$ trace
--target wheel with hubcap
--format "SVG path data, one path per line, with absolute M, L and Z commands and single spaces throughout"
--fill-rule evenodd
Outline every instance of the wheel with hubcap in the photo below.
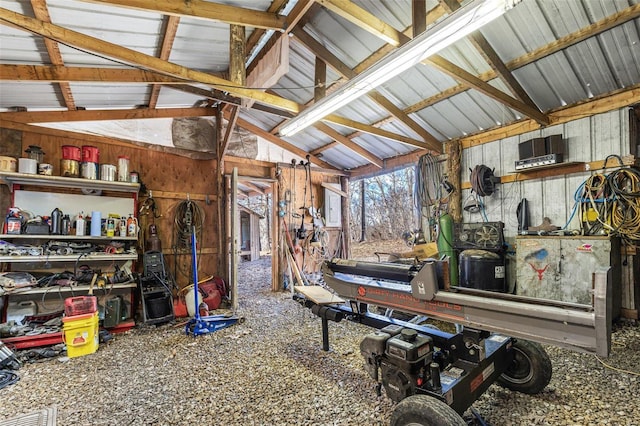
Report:
M 512 390 L 527 394 L 535 394 L 539 393 L 549 384 L 552 374 L 552 365 L 549 356 L 540 344 L 524 340 L 516 340 L 513 345 L 514 358 L 512 363 L 507 370 L 497 379 L 497 383 L 502 386 Z

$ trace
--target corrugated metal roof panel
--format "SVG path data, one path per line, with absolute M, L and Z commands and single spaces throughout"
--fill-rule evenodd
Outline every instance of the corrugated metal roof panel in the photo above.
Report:
M 352 23 L 324 9 L 320 9 L 317 15 L 310 20 L 305 26 L 305 29 L 324 44 L 331 52 L 343 62 L 352 68 L 369 56 L 373 52 L 385 45 L 384 41 Z
M 329 163 L 334 165 L 339 168 L 344 169 L 352 169 L 369 163 L 361 157 L 342 145 L 336 145 L 336 146 L 323 152 L 321 158 Z
M 223 23 L 183 17 L 180 21 L 169 60 L 173 62 L 196 70 L 212 72 L 220 72 L 228 70 L 229 58 L 229 25 Z
M 174 108 L 191 106 L 203 100 L 202 96 L 197 95 L 166 87 L 161 86 L 157 102 L 158 108 Z M 143 98 L 145 103 L 147 102 L 149 96 L 148 94 Z
M 149 87 L 145 85 L 101 85 L 78 83 L 71 83 L 71 89 L 76 105 L 91 109 L 135 108 L 136 106 L 146 104 L 149 91 Z
M 455 85 L 455 80 L 435 69 L 426 65 L 419 65 L 408 70 L 381 86 L 378 90 L 392 94 L 394 98 L 401 102 L 395 105 L 406 108 L 419 102 L 424 99 L 429 98 Z
M 3 82 L 0 86 L 0 110 L 6 110 L 14 106 L 21 106 L 25 107 L 29 110 L 52 110 L 61 109 L 61 97 L 58 86 L 50 83 L 30 83 L 26 84 L 17 82 Z

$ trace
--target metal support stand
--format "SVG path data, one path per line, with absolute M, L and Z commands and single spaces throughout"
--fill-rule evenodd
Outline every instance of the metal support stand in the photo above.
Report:
M 198 296 L 199 291 L 198 286 L 197 255 L 196 246 L 195 226 L 193 227 L 191 240 L 192 248 L 192 263 L 193 269 L 195 313 L 194 318 L 188 321 L 185 327 L 185 332 L 187 335 L 191 334 L 195 337 L 199 335 L 207 334 L 223 328 L 229 327 L 240 321 L 238 317 L 223 315 L 225 314 L 215 315 L 201 316 L 199 307 Z
M 321 319 L 322 323 L 322 336 L 323 342 L 322 347 L 323 351 L 329 351 L 329 339 L 328 322 L 327 318 L 324 317 Z

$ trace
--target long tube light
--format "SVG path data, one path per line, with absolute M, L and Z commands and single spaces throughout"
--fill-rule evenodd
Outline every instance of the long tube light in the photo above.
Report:
M 279 131 L 281 136 L 291 136 L 323 118 L 345 105 L 360 97 L 422 61 L 465 37 L 503 14 L 521 0 L 475 0 L 456 11 L 431 28 L 416 37 L 380 60 L 360 74 L 346 83 L 337 91 L 317 102 L 287 122 Z

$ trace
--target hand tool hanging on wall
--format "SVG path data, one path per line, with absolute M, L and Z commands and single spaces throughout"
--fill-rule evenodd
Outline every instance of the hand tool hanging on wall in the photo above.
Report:
M 299 164 L 304 168 L 305 172 L 304 195 L 303 200 L 303 204 L 300 208 L 301 212 L 301 219 L 300 226 L 296 233 L 296 238 L 299 240 L 304 240 L 306 237 L 306 230 L 304 226 L 304 220 L 305 212 L 307 208 L 306 206 L 307 192 L 308 170 L 307 165 L 309 162 L 305 163 L 302 159 Z

